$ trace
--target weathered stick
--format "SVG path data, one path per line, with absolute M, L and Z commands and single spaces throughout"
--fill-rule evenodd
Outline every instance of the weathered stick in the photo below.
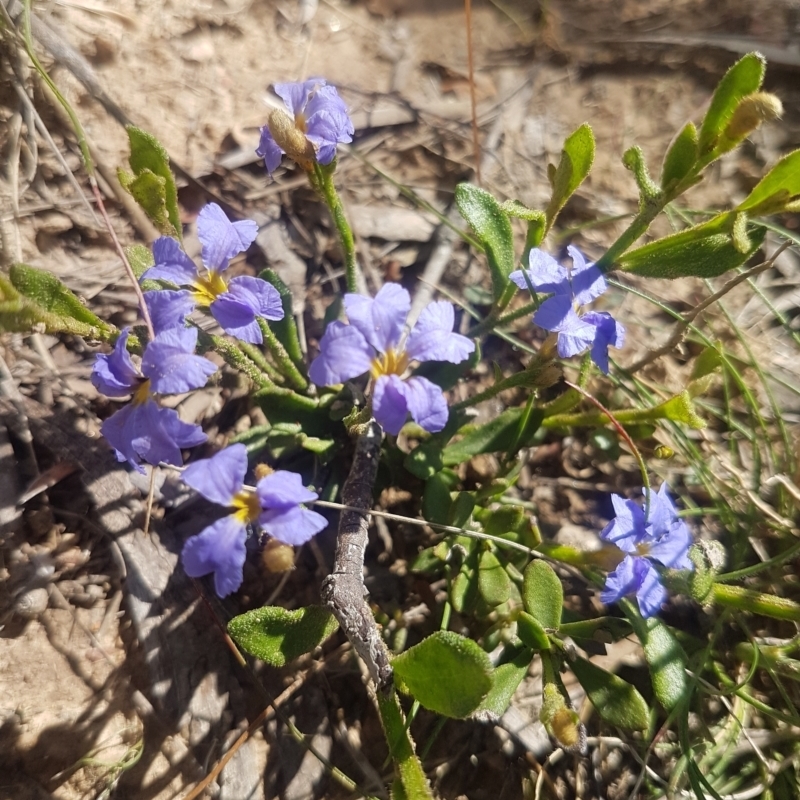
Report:
M 365 598 L 367 594 L 363 578 L 363 567 L 368 535 L 369 513 L 361 510 L 342 510 L 340 519 L 333 572 L 323 582 L 321 589 L 322 600 L 330 609 L 358 654 L 367 665 L 371 677 L 379 691 L 387 691 L 392 685 L 392 670 L 386 648 Z M 374 420 L 357 428 L 358 436 L 351 470 L 342 490 L 342 503 L 355 509 L 369 509 L 372 504 L 372 494 L 377 471 L 382 435 L 382 428 Z

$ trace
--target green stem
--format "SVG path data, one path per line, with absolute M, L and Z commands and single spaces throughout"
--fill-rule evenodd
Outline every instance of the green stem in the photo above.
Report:
M 279 370 L 295 388 L 301 391 L 305 391 L 309 385 L 307 379 L 303 376 L 269 326 L 264 318 L 258 317 L 257 320 L 265 342 L 273 357 L 277 363 Z
M 433 800 L 433 796 L 419 760 L 415 754 L 412 740 L 406 726 L 402 710 L 396 693 L 393 689 L 387 692 L 379 691 L 377 695 L 377 703 L 385 735 L 396 770 L 406 800 Z
M 297 325 L 295 320 L 291 293 L 288 287 L 273 269 L 267 268 L 260 275 L 274 286 L 280 295 L 285 318 L 273 323 L 274 330 L 286 349 L 289 356 L 303 373 L 305 366 L 305 360 L 300 343 Z
M 274 382 L 282 382 L 284 378 L 282 374 L 276 370 L 274 366 L 269 363 L 262 352 L 254 345 L 244 342 L 239 342 L 239 347 L 246 356 L 264 373 Z
M 524 371 L 517 373 L 506 378 L 474 396 L 454 404 L 450 407 L 452 411 L 462 410 L 494 397 L 506 390 L 522 386 L 530 388 L 535 388 L 544 368 L 552 361 L 535 358 Z
M 571 414 L 557 414 L 546 416 L 542 423 L 542 427 L 549 428 L 554 428 L 578 426 L 603 426 L 609 421 L 608 415 L 602 412 L 591 411 Z M 650 423 L 667 416 L 660 407 L 646 409 L 626 409 L 612 412 L 614 416 L 619 423 L 628 424 Z
M 346 286 L 348 292 L 355 293 L 359 291 L 358 270 L 353 232 L 345 214 L 340 197 L 333 183 L 333 169 L 324 167 L 315 162 L 313 175 L 309 176 L 312 184 L 321 194 L 332 215 L 333 221 L 338 233 L 344 256 L 346 275 Z
M 731 586 L 715 583 L 712 589 L 713 601 L 720 605 L 766 616 L 777 619 L 795 622 L 800 622 L 800 604 L 793 601 L 768 594 L 736 586 Z
M 212 350 L 220 354 L 228 364 L 244 374 L 260 389 L 280 388 L 275 385 L 270 378 L 259 370 L 253 361 L 248 358 L 238 345 L 223 337 L 207 333 L 199 329 L 198 339 L 201 351 Z
M 513 322 L 534 312 L 538 307 L 539 303 L 532 301 L 499 318 L 494 312 L 489 314 L 483 321 L 469 331 L 466 335 L 470 338 L 476 338 L 497 328 L 505 327 Z

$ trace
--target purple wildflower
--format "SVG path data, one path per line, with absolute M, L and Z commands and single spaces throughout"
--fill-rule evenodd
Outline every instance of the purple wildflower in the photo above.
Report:
M 650 493 L 651 501 L 647 521 L 642 508 L 636 503 L 612 493 L 612 501 L 617 516 L 602 530 L 601 537 L 614 544 L 627 554 L 622 562 L 608 576 L 601 598 L 603 603 L 610 604 L 627 595 L 635 593 L 640 611 L 645 618 L 656 614 L 667 597 L 667 592 L 651 559 L 668 568 L 692 570 L 693 566 L 687 555 L 692 539 L 691 534 L 685 523 L 678 518 L 676 509 L 668 495 L 667 483 L 663 483 L 658 493 Z
M 119 461 L 128 461 L 138 472 L 144 472 L 141 461 L 156 465 L 163 462 L 175 465 L 182 464 L 181 449 L 195 446 L 207 440 L 199 425 L 182 422 L 174 410 L 160 407 L 153 399 L 153 393 L 165 394 L 186 392 L 204 385 L 209 375 L 218 369 L 209 360 L 194 354 L 197 337 L 197 329 L 175 328 L 161 331 L 146 348 L 138 370 L 126 348 L 129 332 L 127 328 L 121 332 L 110 355 L 98 354 L 92 372 L 92 382 L 99 391 L 114 399 L 132 394 L 132 401 L 102 423 L 101 432 L 115 450 Z
M 254 490 L 243 487 L 247 466 L 247 453 L 244 444 L 233 444 L 210 458 L 198 461 L 188 466 L 183 473 L 183 481 L 212 502 L 231 508 L 231 513 L 208 526 L 199 534 L 187 540 L 181 553 L 186 574 L 196 578 L 213 573 L 216 593 L 223 597 L 238 589 L 242 582 L 248 524 L 257 524 L 277 540 L 290 545 L 302 545 L 327 525 L 326 518 L 300 505 L 317 499 L 317 495 L 304 487 L 298 474 L 285 471 L 276 471 L 261 479 Z
M 279 165 L 283 154 L 288 154 L 305 168 L 310 169 L 314 160 L 323 165 L 329 165 L 335 158 L 337 143 L 347 143 L 352 141 L 354 126 L 347 113 L 347 108 L 334 87 L 319 78 L 297 83 L 276 84 L 274 88 L 277 95 L 283 100 L 291 118 L 282 109 L 271 112 L 268 125 L 261 128 L 260 144 L 256 152 L 258 156 L 264 158 L 266 169 L 271 175 Z
M 249 276 L 240 276 L 227 280 L 223 275 L 231 258 L 247 249 L 257 236 L 257 224 L 250 220 L 231 222 L 217 204 L 211 203 L 203 208 L 198 217 L 198 235 L 202 245 L 201 257 L 206 270 L 200 275 L 194 262 L 185 254 L 178 241 L 170 237 L 160 237 L 153 245 L 155 265 L 144 273 L 143 278 L 166 280 L 180 286 L 190 286 L 192 290 L 147 292 L 148 306 L 153 314 L 155 326 L 181 325 L 195 305 L 208 306 L 212 314 L 223 329 L 232 336 L 252 344 L 261 344 L 263 339 L 256 317 L 262 317 L 268 320 L 281 320 L 284 313 L 279 293 L 272 285 L 262 279 Z
M 591 358 L 604 373 L 608 372 L 608 345 L 621 348 L 624 344 L 625 328 L 606 312 L 594 312 L 580 313 L 580 308 L 598 297 L 607 290 L 607 284 L 602 273 L 593 263 L 587 264 L 581 253 L 574 246 L 568 246 L 568 252 L 574 262 L 571 271 L 540 249 L 532 249 L 529 258 L 529 268 L 526 272 L 532 286 L 540 292 L 553 294 L 544 301 L 533 316 L 533 322 L 546 330 L 558 333 L 557 346 L 559 357 L 566 358 L 579 354 L 591 348 Z M 528 288 L 523 271 L 518 269 L 508 277 L 520 288 Z
M 383 286 L 374 299 L 355 294 L 346 294 L 343 300 L 350 324 L 334 321 L 328 326 L 320 343 L 320 354 L 310 366 L 309 377 L 318 386 L 334 385 L 356 377 L 369 371 L 374 379 L 372 405 L 374 417 L 389 434 L 397 435 L 409 415 L 428 432 L 442 431 L 448 420 L 447 403 L 440 388 L 423 377 L 402 378 L 411 361 L 446 361 L 459 364 L 474 351 L 475 344 L 466 337 L 453 332 L 454 312 L 452 304 L 444 301 L 435 302 L 424 309 L 403 345 L 403 330 L 410 307 L 410 297 L 407 291 L 396 283 Z

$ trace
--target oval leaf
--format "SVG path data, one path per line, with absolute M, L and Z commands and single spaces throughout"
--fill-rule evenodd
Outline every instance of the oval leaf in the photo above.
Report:
M 772 213 L 781 209 L 767 207 L 775 204 L 789 202 L 800 194 L 800 150 L 796 150 L 779 160 L 756 186 L 749 195 L 736 210 L 743 211 L 752 211 L 757 214 Z
M 698 152 L 698 133 L 693 123 L 688 122 L 673 141 L 665 156 L 662 169 L 661 182 L 662 189 L 676 184 L 688 175 L 697 160 Z
M 393 659 L 394 676 L 399 690 L 413 696 L 423 707 L 448 717 L 465 718 L 478 709 L 492 687 L 492 668 L 488 655 L 473 641 L 450 631 L 438 631 L 417 645 Z
M 721 80 L 716 88 L 700 130 L 698 143 L 701 156 L 713 151 L 726 126 L 742 98 L 760 88 L 766 68 L 766 61 L 760 53 L 749 53 L 733 65 Z
M 478 579 L 478 587 L 483 600 L 491 607 L 495 607 L 507 601 L 512 594 L 511 581 L 507 572 L 497 557 L 490 550 L 484 550 L 479 558 Z
M 513 234 L 508 215 L 504 212 L 495 198 L 486 191 L 468 183 L 462 183 L 457 186 L 455 192 L 455 200 L 460 213 L 473 229 L 485 250 L 491 273 L 493 294 L 495 301 L 501 297 L 508 283 L 508 276 L 516 267 L 514 251 Z
M 549 637 L 539 621 L 534 617 L 526 612 L 521 611 L 517 619 L 517 634 L 522 642 L 528 647 L 535 651 L 546 651 L 552 649 L 552 646 Z
M 551 566 L 540 558 L 529 563 L 524 572 L 523 589 L 523 603 L 526 611 L 538 620 L 545 629 L 559 629 L 563 607 L 563 589 L 561 581 Z
M 517 688 L 527 674 L 533 653 L 525 647 L 513 660 L 497 667 L 492 674 L 492 687 L 480 706 L 480 712 L 485 712 L 493 717 L 498 718 L 503 715 L 509 706 Z
M 321 606 L 311 606 L 292 611 L 277 607 L 268 606 L 256 609 L 234 618 L 228 624 L 228 632 L 237 644 L 248 653 L 275 667 L 281 667 L 318 646 L 328 638 L 338 627 L 337 621 L 327 609 Z
M 566 139 L 562 151 L 560 160 L 551 178 L 553 191 L 550 202 L 546 210 L 547 228 L 551 227 L 561 209 L 587 176 L 593 163 L 595 152 L 595 141 L 592 130 L 588 123 L 584 123 Z
M 602 719 L 610 724 L 630 730 L 646 730 L 648 726 L 649 714 L 647 703 L 637 689 L 619 677 L 599 667 L 590 661 L 579 657 L 569 665 L 571 669 L 585 690 L 587 695 Z

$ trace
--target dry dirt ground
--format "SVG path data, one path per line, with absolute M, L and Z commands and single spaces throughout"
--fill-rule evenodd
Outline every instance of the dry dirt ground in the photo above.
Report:
M 230 800 L 345 796 L 321 761 L 290 738 L 288 718 L 306 733 L 315 749 L 375 794 L 383 791 L 381 734 L 349 653 L 339 642 L 291 672 L 247 672 L 232 657 L 215 622 L 272 596 L 290 607 L 313 601 L 330 559 L 330 538 L 300 554 L 297 568 L 284 585 L 250 565 L 243 592 L 221 605 L 181 574 L 176 555 L 205 509 L 196 507 L 166 526 L 159 517 L 185 499 L 171 481 L 158 485 L 150 536 L 142 535 L 146 487 L 118 467 L 98 436 L 99 417 L 109 410 L 88 381 L 94 349 L 72 339 L 4 334 L 0 440 L 0 625 L 0 799 L 109 797 L 163 800 L 185 796 L 275 695 L 281 700 L 211 785 L 208 794 Z M 401 185 L 447 215 L 456 182 L 474 177 L 464 8 L 460 0 L 371 0 L 367 2 L 242 0 L 47 0 L 34 4 L 34 48 L 85 126 L 118 237 L 124 244 L 152 240 L 155 233 L 121 194 L 114 171 L 127 163 L 124 119 L 156 135 L 179 168 L 180 202 L 189 234 L 198 209 L 211 198 L 263 228 L 243 270 L 271 263 L 295 289 L 297 312 L 313 349 L 323 311 L 340 275 L 335 240 L 323 209 L 291 167 L 269 180 L 253 153 L 270 104 L 269 84 L 319 75 L 336 85 L 353 112 L 357 140 L 342 151 L 337 178 L 353 220 L 369 285 L 401 279 L 411 288 L 423 272 L 440 222 L 404 197 Z M 628 213 L 635 207 L 634 185 L 618 160 L 625 147 L 639 143 L 655 170 L 675 130 L 700 115 L 716 81 L 737 56 L 757 48 L 769 56 L 768 87 L 783 97 L 787 118 L 760 133 L 690 198 L 695 209 L 734 202 L 780 154 L 799 146 L 800 8 L 793 2 L 669 0 L 499 0 L 473 3 L 473 36 L 483 185 L 498 195 L 541 208 L 549 195 L 545 172 L 567 134 L 586 120 L 593 125 L 599 150 L 593 172 L 560 219 L 561 230 Z M 70 127 L 9 35 L 0 62 L 2 266 L 16 260 L 53 271 L 96 311 L 120 325 L 135 319 L 135 298 L 92 205 Z M 446 726 L 425 764 L 445 797 L 515 798 L 550 746 L 537 725 L 533 678 L 501 728 L 470 723 Z M 389 530 L 381 529 L 370 575 L 374 601 L 405 625 L 427 614 L 426 595 L 403 570 L 415 540 L 392 544 Z M 182 417 L 203 422 L 213 445 L 259 421 L 237 384 L 221 383 L 180 402 Z M 581 494 L 564 488 L 570 479 L 606 483 L 607 476 L 559 456 L 540 497 L 554 531 L 580 517 Z M 563 796 L 595 796 L 600 771 L 608 797 L 626 796 L 628 762 L 596 750 L 591 762 L 573 765 L 553 788 Z M 798 380 L 777 332 L 743 297 L 734 303 L 741 323 L 785 380 Z M 632 345 L 620 359 L 629 364 L 666 330 L 666 321 L 620 293 L 608 301 L 630 321 Z M 788 252 L 761 283 L 786 315 L 797 314 L 797 263 Z M 486 280 L 483 266 L 458 245 L 440 282 L 458 297 Z M 610 221 L 572 236 L 589 256 L 599 255 L 622 223 Z M 683 283 L 653 289 L 682 310 L 701 297 Z M 422 716 L 416 738 L 424 743 L 435 722 Z M 7 25 L 19 20 L 17 3 L 5 0 Z

